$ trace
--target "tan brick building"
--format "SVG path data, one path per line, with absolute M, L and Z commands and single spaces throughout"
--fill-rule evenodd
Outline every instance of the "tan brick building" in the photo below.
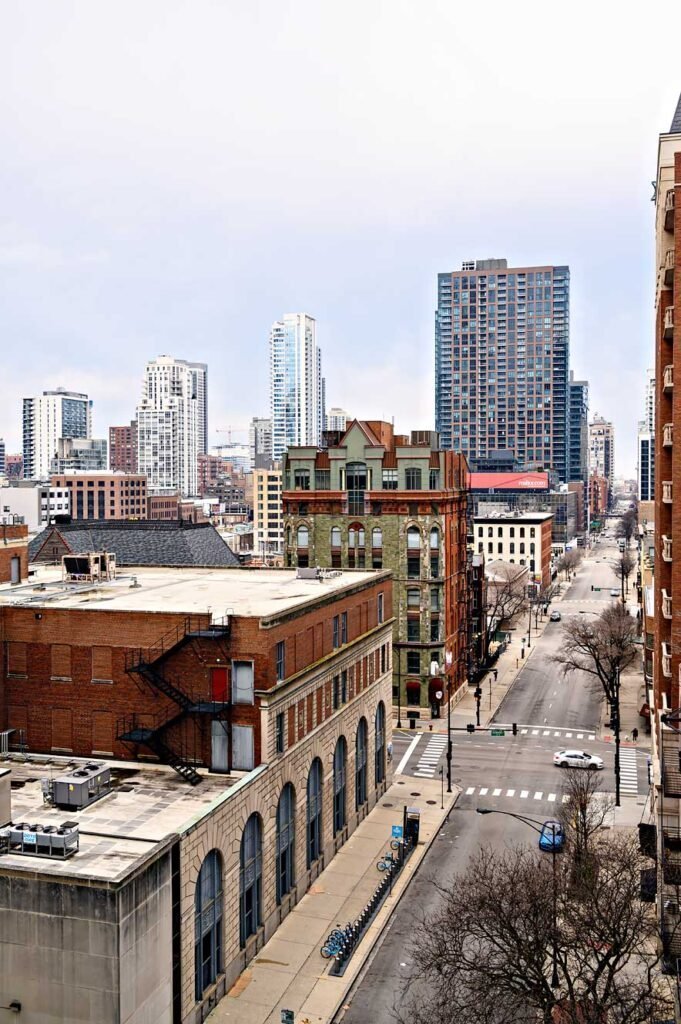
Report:
M 297 579 L 294 572 L 139 570 L 133 583 L 123 576 L 78 591 L 45 573 L 38 582 L 47 587 L 43 601 L 34 602 L 34 584 L 23 592 L 0 589 L 5 728 L 13 729 L 9 743 L 45 753 L 54 760 L 29 772 L 10 761 L 0 761 L 0 788 L 8 766 L 17 782 L 12 820 L 57 826 L 67 817 L 81 829 L 79 852 L 60 862 L 11 849 L 0 861 L 0 963 L 13 967 L 1 974 L 0 995 L 19 1000 L 26 1020 L 50 1024 L 74 1017 L 99 1024 L 201 1022 L 385 790 L 389 766 L 392 605 L 389 572 L 358 571 L 324 579 Z M 71 753 L 88 756 L 137 755 L 138 762 L 111 762 L 115 790 L 87 808 L 63 810 L 44 806 L 39 775 L 54 777 Z M 30 934 L 17 925 L 28 901 L 37 925 Z M 176 769 L 144 769 L 140 759 L 172 759 Z M 72 923 L 55 944 L 51 929 L 65 915 Z
M 73 520 L 96 520 L 143 519 L 147 518 L 147 481 L 145 475 L 114 472 L 93 474 L 85 473 L 77 473 L 51 476 L 50 481 L 51 487 L 66 490 L 70 496 L 70 515 Z

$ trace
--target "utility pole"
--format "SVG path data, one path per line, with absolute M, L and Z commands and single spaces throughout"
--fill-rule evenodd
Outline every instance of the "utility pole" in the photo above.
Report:
M 618 665 L 615 682 L 613 706 L 611 710 L 611 722 L 613 714 L 615 719 L 614 723 L 615 743 L 615 760 L 614 764 L 616 789 L 615 792 L 615 804 L 617 807 L 621 806 L 620 793 L 620 690 L 620 670 Z

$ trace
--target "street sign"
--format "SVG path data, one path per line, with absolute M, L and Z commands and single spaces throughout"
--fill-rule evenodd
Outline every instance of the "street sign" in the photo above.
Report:
M 490 734 L 492 735 L 490 736 L 505 736 L 506 733 L 504 729 L 492 729 Z
M 392 839 L 402 840 L 403 836 L 403 825 L 392 825 L 391 831 L 391 835 Z
M 435 696 L 438 701 L 442 699 L 443 695 L 443 691 L 441 690 L 437 690 Z
M 295 1024 L 294 1019 L 295 1015 L 293 1010 L 285 1009 L 281 1009 L 281 1024 Z

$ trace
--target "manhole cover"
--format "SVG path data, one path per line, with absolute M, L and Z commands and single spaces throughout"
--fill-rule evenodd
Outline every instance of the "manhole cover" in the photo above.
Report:
M 420 792 L 412 792 L 411 791 L 410 796 L 415 797 L 417 797 L 421 795 Z
M 384 802 L 382 805 L 383 807 L 390 808 L 394 806 L 392 803 L 388 802 Z
M 402 781 L 398 781 L 397 784 L 399 785 L 403 785 L 406 784 Z
M 433 800 L 427 800 L 426 803 L 430 805 L 435 805 L 437 801 Z

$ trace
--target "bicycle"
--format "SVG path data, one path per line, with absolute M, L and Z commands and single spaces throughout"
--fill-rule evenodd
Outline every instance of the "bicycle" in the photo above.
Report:
M 381 872 L 388 870 L 396 863 L 396 858 L 390 852 L 386 852 L 382 857 L 377 863 L 377 869 Z
M 348 939 L 352 927 L 350 923 L 343 929 L 339 925 L 330 932 L 325 942 L 320 949 L 321 955 L 326 959 L 336 955 L 341 949 L 343 945 Z

